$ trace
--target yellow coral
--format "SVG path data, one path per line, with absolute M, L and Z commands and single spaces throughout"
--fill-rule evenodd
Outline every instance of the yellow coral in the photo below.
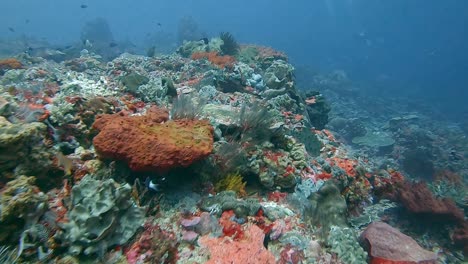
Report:
M 215 189 L 218 193 L 219 192 L 227 190 L 235 191 L 237 194 L 242 196 L 246 195 L 245 187 L 246 183 L 246 182 L 243 181 L 243 178 L 238 171 L 234 173 L 231 173 L 217 182 L 215 185 Z

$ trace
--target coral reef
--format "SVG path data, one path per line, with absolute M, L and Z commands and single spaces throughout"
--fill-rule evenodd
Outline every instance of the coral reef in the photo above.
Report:
M 325 128 L 325 126 L 328 122 L 328 115 L 331 109 L 330 106 L 323 96 L 318 92 L 314 91 L 310 91 L 305 94 L 305 100 L 307 112 L 312 126 L 316 129 L 320 130 Z
M 215 196 L 209 197 L 202 200 L 200 204 L 200 209 L 204 211 L 209 212 L 213 214 L 221 215 L 223 211 L 233 210 L 237 218 L 245 218 L 248 216 L 253 216 L 257 214 L 261 207 L 258 201 L 254 198 L 241 199 L 237 199 L 236 193 L 233 191 L 224 191 Z
M 121 77 L 121 81 L 122 83 L 130 93 L 137 94 L 139 93 L 138 88 L 142 85 L 146 84 L 149 82 L 149 78 L 147 77 L 134 72 L 133 72 Z
M 31 159 L 31 156 L 36 155 L 36 147 L 40 147 L 42 143 L 42 139 L 46 133 L 47 129 L 45 124 L 37 122 L 22 124 L 12 124 L 3 117 L 0 117 L 0 150 L 3 154 L 0 158 L 0 168 L 2 172 L 10 171 L 21 164 L 24 166 L 27 159 Z
M 19 262 L 88 263 L 98 260 L 103 263 L 208 263 L 235 259 L 244 263 L 366 263 L 365 254 L 356 242 L 356 233 L 371 223 L 380 220 L 388 222 L 414 237 L 422 247 L 437 251 L 439 263 L 460 263 L 463 259 L 461 248 L 468 252 L 468 228 L 463 211 L 466 207 L 467 140 L 462 125 L 424 115 L 408 99 L 364 93 L 341 71 L 322 74 L 290 64 L 286 55 L 272 48 L 253 45 L 238 45 L 228 34 L 210 39 L 204 38 L 193 19 L 185 18 L 180 25 L 180 46 L 175 53 L 162 55 L 157 41 L 150 44 L 149 57 L 124 53 L 114 57 L 127 47 L 122 42 L 114 43 L 109 27 L 103 19 L 86 23 L 83 33 L 83 45 L 59 50 L 45 48 L 16 56 L 21 65 L 1 69 L 0 88 L 0 160 L 1 242 L 19 256 Z M 430 190 L 421 184 L 408 183 L 415 177 L 431 181 Z M 401 203 L 407 212 L 398 209 L 387 197 Z M 385 261 L 369 250 L 376 264 Z M 23 175 L 35 175 L 35 183 Z M 386 238 L 385 232 L 378 231 L 377 237 Z M 402 244 L 386 240 L 389 246 Z

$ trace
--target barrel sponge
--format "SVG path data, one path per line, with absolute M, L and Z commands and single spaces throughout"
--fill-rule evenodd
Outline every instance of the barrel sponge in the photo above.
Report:
M 165 172 L 173 168 L 190 166 L 193 162 L 206 158 L 212 151 L 213 147 L 213 128 L 207 120 L 180 119 L 178 120 L 167 120 L 167 113 L 157 108 L 153 108 L 144 116 L 126 116 L 117 114 L 100 116 L 92 126 L 100 132 L 93 140 L 94 146 L 98 154 L 102 158 L 120 160 L 127 162 L 133 171 L 146 171 Z

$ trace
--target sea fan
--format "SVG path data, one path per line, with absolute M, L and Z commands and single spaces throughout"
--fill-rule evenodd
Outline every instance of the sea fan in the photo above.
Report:
M 220 37 L 223 41 L 223 43 L 220 48 L 221 48 L 222 53 L 225 55 L 236 55 L 238 52 L 240 48 L 239 45 L 232 35 L 228 32 L 222 32 L 221 34 L 220 32 Z

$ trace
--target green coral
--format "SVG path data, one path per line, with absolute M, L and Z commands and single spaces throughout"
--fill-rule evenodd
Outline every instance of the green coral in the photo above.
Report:
M 186 58 L 190 57 L 193 53 L 198 52 L 205 52 L 209 51 L 209 45 L 205 44 L 204 40 L 201 40 L 197 41 L 184 41 L 182 45 L 177 49 L 177 53 Z
M 52 105 L 50 105 L 48 109 L 50 114 L 50 119 L 53 123 L 58 125 L 58 127 L 71 122 L 75 119 L 74 114 L 75 109 L 73 104 L 68 102 L 65 93 L 61 93 L 55 97 Z
M 331 247 L 331 251 L 337 254 L 342 261 L 347 264 L 363 264 L 367 263 L 367 254 L 359 244 L 356 233 L 353 229 L 347 227 L 331 226 L 328 238 L 328 243 Z
M 135 205 L 131 197 L 131 189 L 130 184 L 120 185 L 112 179 L 108 179 L 104 181 L 99 181 L 94 179 L 90 176 L 86 176 L 79 184 L 74 186 L 72 190 L 70 207 L 67 216 L 70 221 L 62 225 L 62 231 L 57 234 L 58 239 L 69 246 L 68 250 L 70 254 L 77 255 L 84 253 L 85 255 L 98 254 L 102 256 L 108 248 L 117 245 L 123 245 L 134 235 L 136 231 L 144 222 L 144 209 Z

